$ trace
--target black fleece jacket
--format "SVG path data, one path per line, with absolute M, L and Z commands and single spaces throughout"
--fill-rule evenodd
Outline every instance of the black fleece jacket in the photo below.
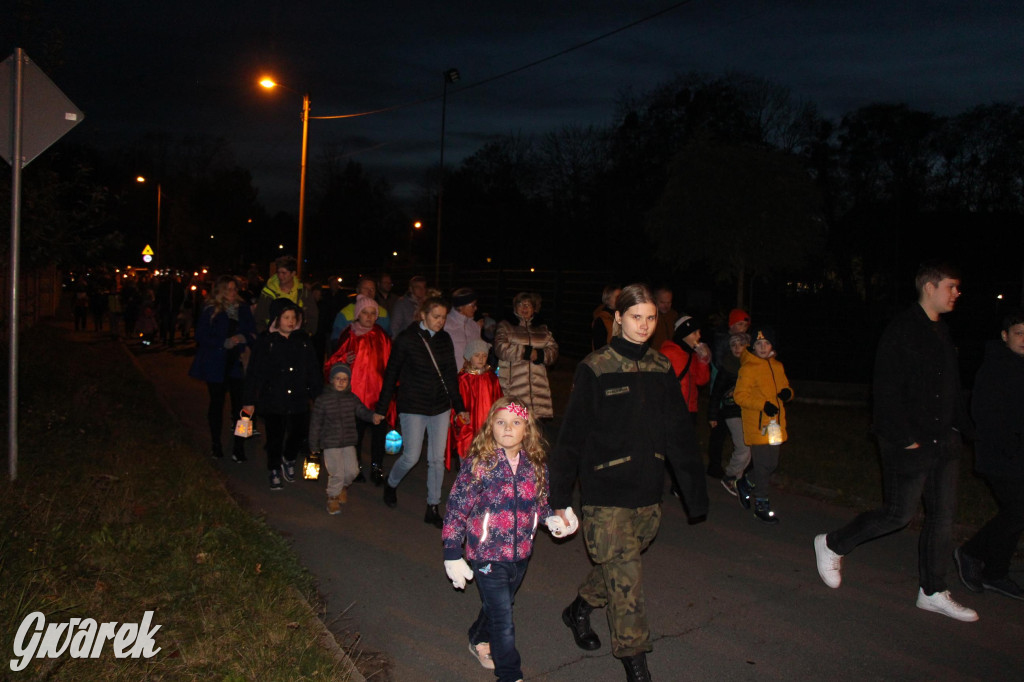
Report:
M 442 330 L 431 336 L 427 330 L 421 328 L 419 323 L 414 323 L 395 338 L 385 372 L 376 412 L 386 415 L 389 402 L 398 384 L 397 412 L 434 416 L 454 408 L 458 412 L 466 411 L 460 395 L 452 340 L 448 333 Z M 440 370 L 440 377 L 424 342 L 428 343 Z
M 665 481 L 665 458 L 673 465 L 690 517 L 699 517 L 707 514 L 708 500 L 703 467 L 690 417 L 669 360 L 646 344 L 638 345 L 615 336 L 609 345 L 588 355 L 577 367 L 573 388 L 555 450 L 550 461 L 550 501 L 552 509 L 561 509 L 571 504 L 573 483 L 579 477 L 582 505 L 636 508 L 661 503 Z

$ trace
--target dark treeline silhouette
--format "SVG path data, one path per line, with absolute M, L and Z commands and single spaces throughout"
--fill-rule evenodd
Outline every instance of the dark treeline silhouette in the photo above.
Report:
M 852 365 L 852 376 L 864 375 L 863 361 L 842 356 L 851 343 L 870 346 L 886 317 L 914 296 L 907 283 L 918 261 L 937 256 L 954 260 L 964 269 L 966 294 L 952 321 L 953 328 L 993 331 L 1000 302 L 1021 303 L 1024 193 L 1024 107 L 1006 103 L 984 104 L 950 116 L 921 111 L 899 103 L 869 105 L 831 121 L 769 80 L 738 74 L 693 74 L 679 76 L 647 92 L 622 94 L 607 126 L 568 126 L 534 137 L 509 134 L 495 137 L 455 167 L 444 168 L 443 259 L 459 268 L 554 268 L 604 271 L 614 280 L 624 253 L 636 254 L 633 271 L 646 260 L 651 281 L 670 281 L 677 289 L 677 304 L 703 315 L 741 304 L 789 329 L 791 338 L 814 346 L 822 363 Z M 25 169 L 22 241 L 29 261 L 73 266 L 137 262 L 139 248 L 156 239 L 156 181 L 162 189 L 162 265 L 230 271 L 295 250 L 295 216 L 266 214 L 248 171 L 235 165 L 225 140 L 152 134 L 113 152 L 60 143 Z M 312 149 L 307 199 L 307 274 L 317 277 L 342 267 L 373 269 L 434 264 L 437 168 L 425 170 L 421 197 L 412 207 L 399 204 L 388 183 L 334 149 Z M 0 186 L 2 221 L 9 222 L 9 186 Z M 786 365 L 799 377 L 805 368 L 793 357 Z M 139 173 L 151 180 L 143 186 L 133 180 Z

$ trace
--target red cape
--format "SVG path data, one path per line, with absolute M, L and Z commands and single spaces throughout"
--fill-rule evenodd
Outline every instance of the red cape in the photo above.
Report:
M 454 410 L 451 414 L 451 425 L 449 429 L 449 445 L 446 449 L 446 469 L 450 469 L 451 447 L 453 442 L 459 458 L 464 458 L 468 454 L 471 443 L 477 432 L 484 426 L 491 407 L 495 401 L 503 395 L 497 376 L 492 369 L 488 369 L 479 373 L 473 373 L 462 370 L 458 376 L 460 394 L 470 416 L 469 424 L 464 424 L 458 419 Z
M 375 410 L 383 384 L 383 376 L 391 351 L 391 339 L 381 327 L 375 324 L 369 331 L 362 335 L 356 335 L 353 331 L 352 325 L 347 326 L 339 338 L 338 349 L 324 362 L 324 377 L 328 378 L 331 367 L 340 362 L 348 364 L 352 370 L 351 383 L 351 391 L 368 409 Z M 394 424 L 394 402 L 389 407 L 387 416 L 389 423 Z M 346 361 L 350 354 L 354 356 L 350 362 Z

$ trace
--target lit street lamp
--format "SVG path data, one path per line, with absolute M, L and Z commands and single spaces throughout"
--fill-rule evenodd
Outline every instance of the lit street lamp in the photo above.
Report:
M 156 247 L 153 256 L 153 260 L 154 270 L 158 270 L 159 261 L 161 254 L 161 212 L 162 192 L 161 183 L 157 182 L 157 187 L 156 229 Z M 146 183 L 146 177 L 139 175 L 135 180 L 139 183 Z
M 304 222 L 308 135 L 308 127 L 310 104 L 309 93 L 304 93 L 303 98 L 302 123 L 303 131 L 302 136 L 299 203 L 298 224 L 297 270 L 296 275 L 301 279 L 303 266 L 304 246 Z M 263 87 L 269 89 L 276 87 L 281 87 L 296 94 L 301 94 L 269 78 L 265 78 L 258 82 Z
M 445 137 L 447 84 L 456 82 L 461 78 L 457 69 L 451 68 L 443 72 L 443 86 L 440 153 L 440 161 L 438 185 L 436 233 L 435 285 L 440 287 L 440 266 L 441 244 L 442 210 L 443 185 Z

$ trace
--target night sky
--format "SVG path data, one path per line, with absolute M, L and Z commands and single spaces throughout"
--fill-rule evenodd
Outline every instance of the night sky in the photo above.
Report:
M 995 101 L 1024 102 L 1024 42 L 1020 37 L 1024 8 L 1022 2 L 862 2 L 750 0 L 531 2 L 317 1 L 286 0 L 145 2 L 13 0 L 28 20 L 2 21 L 3 59 L 19 46 L 39 62 L 55 43 L 42 38 L 60 31 L 63 63 L 46 72 L 87 117 L 68 138 L 102 147 L 125 145 L 147 132 L 225 137 L 234 151 L 236 163 L 251 170 L 263 203 L 272 211 L 297 207 L 301 96 L 295 93 L 259 89 L 255 82 L 266 72 L 298 92 L 310 92 L 313 116 L 349 114 L 408 104 L 398 110 L 369 116 L 310 122 L 310 164 L 327 144 L 391 181 L 399 198 L 415 199 L 426 171 L 439 162 L 442 74 L 449 67 L 460 69 L 461 81 L 448 89 L 445 162 L 452 167 L 495 135 L 539 135 L 567 126 L 607 125 L 613 121 L 616 100 L 625 92 L 642 93 L 678 74 L 742 72 L 771 79 L 833 118 L 867 103 L 897 102 L 946 115 Z M 480 83 L 635 23 L 633 27 L 511 75 Z

